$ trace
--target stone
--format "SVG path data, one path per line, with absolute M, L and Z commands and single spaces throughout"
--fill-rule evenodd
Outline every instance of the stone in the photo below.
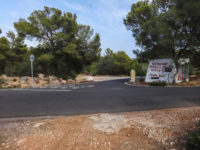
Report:
M 38 78 L 43 79 L 45 78 L 44 74 L 38 74 Z
M 26 76 L 20 78 L 21 83 L 22 82 L 27 82 L 28 81 L 28 77 L 24 77 Z
M 61 80 L 61 84 L 63 85 L 67 83 L 66 80 Z
M 17 140 L 17 145 L 19 145 L 25 142 L 26 141 L 25 137 L 24 139 L 22 139 L 18 141 Z
M 2 75 L 1 77 L 6 80 L 7 78 L 7 76 L 6 75 Z
M 85 78 L 87 79 L 85 80 L 90 81 L 94 81 L 94 78 L 90 76 L 89 76 Z
M 39 122 L 41 123 L 37 123 L 32 127 L 37 128 L 45 124 L 44 122 Z

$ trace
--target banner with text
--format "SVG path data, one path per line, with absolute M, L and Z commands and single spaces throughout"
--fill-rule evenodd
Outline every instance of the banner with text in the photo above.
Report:
M 145 82 L 152 82 L 165 81 L 167 83 L 173 83 L 173 81 L 174 81 L 177 70 L 176 71 L 176 66 L 173 60 L 171 59 L 157 59 L 155 60 L 151 60 L 150 59 L 149 64 L 145 80 Z

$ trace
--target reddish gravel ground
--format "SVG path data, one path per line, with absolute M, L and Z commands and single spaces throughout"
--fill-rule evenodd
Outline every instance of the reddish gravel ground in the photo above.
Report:
M 125 150 L 142 149 L 146 150 L 157 149 L 184 149 L 187 133 L 195 129 L 195 125 L 200 119 L 200 107 L 190 107 L 188 108 L 179 108 L 159 110 L 126 113 L 108 114 L 100 114 L 76 116 L 49 118 L 40 118 L 12 119 L 8 119 L 0 120 L 0 149 L 21 150 L 74 150 L 115 150 Z

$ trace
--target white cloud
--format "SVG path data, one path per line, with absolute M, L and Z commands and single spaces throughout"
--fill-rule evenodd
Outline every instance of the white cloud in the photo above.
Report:
M 106 27 L 109 32 L 119 32 L 119 27 L 124 26 L 123 23 L 123 18 L 125 17 L 129 10 L 129 7 L 126 6 L 129 4 L 125 3 L 125 4 L 119 0 L 108 0 L 110 1 L 104 0 L 100 0 L 97 2 L 93 3 L 93 5 L 95 8 L 95 12 L 94 12 L 97 18 L 99 23 L 103 26 L 107 26 Z M 130 0 L 124 0 L 128 2 Z
M 79 4 L 75 4 L 69 3 L 65 1 L 64 4 L 65 6 L 71 9 L 81 12 L 85 12 L 86 10 L 86 8 Z

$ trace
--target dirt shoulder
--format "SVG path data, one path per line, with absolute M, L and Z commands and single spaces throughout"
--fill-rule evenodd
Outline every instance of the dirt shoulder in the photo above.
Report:
M 15 121 L 11 120 L 0 120 L 0 149 L 10 149 L 12 150 L 16 149 L 21 150 L 25 149 L 34 150 L 41 149 L 46 150 L 79 149 L 88 149 L 109 150 L 114 149 L 118 150 L 147 149 L 179 149 L 184 147 L 186 136 L 190 130 L 194 130 L 195 125 L 200 119 L 200 107 L 191 107 L 187 108 L 182 108 L 158 110 L 128 113 L 106 114 L 100 114 L 76 116 L 51 118 L 47 119 L 28 119 Z

